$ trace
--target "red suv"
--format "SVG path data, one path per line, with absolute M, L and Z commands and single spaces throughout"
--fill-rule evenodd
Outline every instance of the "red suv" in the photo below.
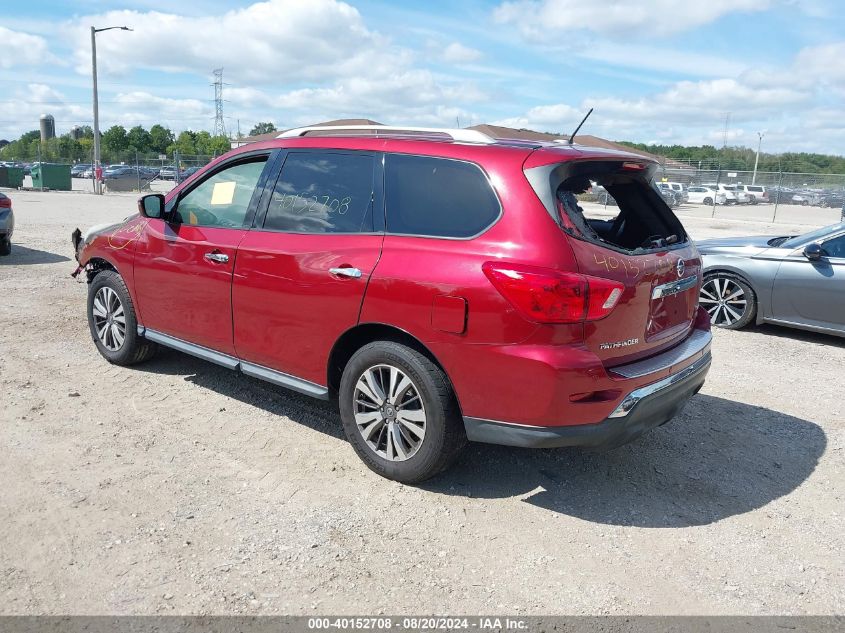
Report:
M 293 129 L 270 141 L 246 145 L 219 158 L 166 195 L 145 195 L 139 202 L 140 213 L 115 226 L 73 235 L 77 258 L 89 281 L 88 320 L 97 349 L 111 363 L 126 365 L 148 359 L 161 344 L 317 398 L 337 400 L 346 435 L 361 458 L 378 474 L 404 482 L 419 482 L 446 468 L 467 440 L 528 447 L 615 447 L 672 418 L 702 385 L 710 364 L 709 318 L 698 306 L 701 261 L 683 227 L 650 182 L 656 165 L 636 155 L 574 145 L 494 139 L 475 131 L 379 127 Z M 618 206 L 588 205 L 576 197 L 596 183 L 604 186 Z

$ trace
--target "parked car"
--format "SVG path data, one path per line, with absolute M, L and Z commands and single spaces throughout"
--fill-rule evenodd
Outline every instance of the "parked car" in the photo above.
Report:
M 730 329 L 739 329 L 751 323 L 771 323 L 831 334 L 845 336 L 845 222 L 797 236 L 748 237 L 706 240 L 697 242 L 704 264 L 704 281 L 700 293 L 700 303 L 708 312 L 713 325 Z
M 12 246 L 11 241 L 14 231 L 14 214 L 12 208 L 12 202 L 10 198 L 4 194 L 0 192 L 0 256 L 10 255 Z
M 725 205 L 731 205 L 738 204 L 738 200 L 736 192 L 731 189 L 729 185 L 712 183 L 703 185 L 719 192 L 724 193 L 725 197 Z
M 378 135 L 353 136 L 360 128 L 306 128 L 287 131 L 274 141 L 232 150 L 168 193 L 142 196 L 137 215 L 120 224 L 72 235 L 79 265 L 89 281 L 87 311 L 91 335 L 101 355 L 112 364 L 128 365 L 149 359 L 161 344 L 314 397 L 337 401 L 345 434 L 364 463 L 380 475 L 405 482 L 422 481 L 447 467 L 467 440 L 528 447 L 617 446 L 672 418 L 702 385 L 710 364 L 709 316 L 697 307 L 701 259 L 682 225 L 650 184 L 657 164 L 637 155 L 579 146 L 578 153 L 561 144 L 501 142 L 474 130 L 439 130 L 377 126 Z M 590 179 L 605 188 L 618 203 L 618 215 L 610 220 L 586 215 L 575 197 L 590 188 Z
M 667 205 L 671 208 L 677 208 L 682 202 L 682 194 L 673 190 L 668 183 L 660 182 L 654 182 L 657 188 Z
M 837 208 L 845 206 L 845 192 L 834 192 L 822 195 L 819 202 L 821 207 L 826 208 Z
M 736 204 L 751 204 L 752 200 L 751 196 L 743 190 L 740 186 L 734 185 L 719 185 L 720 188 L 724 188 L 724 190 L 733 194 L 736 199 Z
M 177 170 L 174 165 L 169 165 L 163 167 L 159 170 L 158 177 L 163 180 L 176 180 Z M 185 170 L 181 169 L 178 171 L 180 180 L 184 177 L 184 171 Z
M 86 171 L 91 169 L 91 164 L 83 164 L 79 163 L 81 164 L 76 164 L 71 167 L 71 176 L 77 178 L 83 178 Z
M 689 201 L 688 191 L 688 187 L 686 184 L 678 182 L 670 182 L 672 181 L 666 183 L 673 192 L 680 195 L 681 199 L 681 203 L 685 203 Z
M 714 204 L 723 205 L 727 204 L 727 196 L 725 192 L 706 186 L 690 186 L 687 190 L 689 202 L 702 204 L 710 206 Z
M 746 193 L 749 199 L 749 204 L 756 204 L 769 201 L 769 195 L 766 186 L 760 185 L 738 185 L 736 188 Z

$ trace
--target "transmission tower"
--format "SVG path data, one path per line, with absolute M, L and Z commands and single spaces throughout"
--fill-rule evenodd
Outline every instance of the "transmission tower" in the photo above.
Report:
M 215 80 L 213 84 L 215 96 L 215 118 L 213 136 L 226 136 L 223 114 L 223 100 L 222 96 L 223 86 L 223 68 L 218 68 L 213 71 Z

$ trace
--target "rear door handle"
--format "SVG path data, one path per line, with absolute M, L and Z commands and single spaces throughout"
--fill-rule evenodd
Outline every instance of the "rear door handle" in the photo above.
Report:
M 351 267 L 338 267 L 334 268 L 330 268 L 329 273 L 333 275 L 351 278 L 359 278 L 362 276 L 362 272 L 360 269 Z
M 225 263 L 229 261 L 229 256 L 225 254 L 217 252 L 209 252 L 204 255 L 204 259 L 211 262 L 220 263 Z

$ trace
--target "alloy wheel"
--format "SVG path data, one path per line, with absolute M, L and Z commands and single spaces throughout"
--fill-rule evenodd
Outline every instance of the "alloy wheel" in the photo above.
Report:
M 701 288 L 699 302 L 707 311 L 710 316 L 711 324 L 718 326 L 729 326 L 740 320 L 744 315 L 747 308 L 747 298 L 741 286 L 732 279 L 724 277 L 715 277 L 706 281 Z
M 416 454 L 423 442 L 426 430 L 426 411 L 418 388 L 405 372 L 393 365 L 379 364 L 369 368 L 359 377 L 353 393 L 355 421 L 359 432 L 366 443 L 378 456 L 390 461 L 404 461 Z
M 100 341 L 107 350 L 114 352 L 120 350 L 124 343 L 126 335 L 126 317 L 123 305 L 117 293 L 111 287 L 104 286 L 96 292 L 92 307 L 95 330 Z

